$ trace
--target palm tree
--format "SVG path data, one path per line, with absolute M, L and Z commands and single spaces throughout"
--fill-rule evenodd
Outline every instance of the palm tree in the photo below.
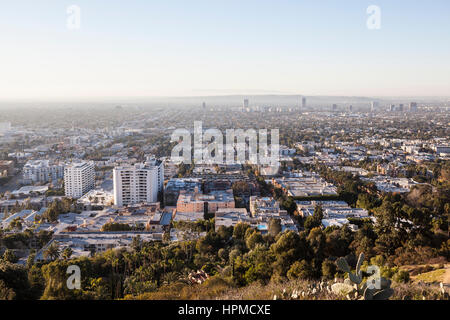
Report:
M 55 241 L 45 250 L 44 254 L 44 258 L 47 259 L 49 259 L 53 261 L 59 258 L 60 254 L 59 246 L 58 245 L 56 241 Z
M 62 253 L 62 257 L 66 260 L 69 260 L 73 253 L 73 251 L 70 247 L 66 247 L 63 251 Z

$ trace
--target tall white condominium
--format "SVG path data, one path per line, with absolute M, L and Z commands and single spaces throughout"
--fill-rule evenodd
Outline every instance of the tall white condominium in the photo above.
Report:
M 94 164 L 87 162 L 81 162 L 77 163 L 74 163 L 67 166 L 64 171 L 65 195 L 69 197 L 77 198 L 81 197 L 89 191 L 94 189 L 95 183 L 95 177 Z
M 163 190 L 164 174 L 164 167 L 162 162 L 149 157 L 145 163 L 139 163 L 132 166 L 121 166 L 115 167 L 113 171 L 114 193 L 114 204 L 117 206 L 124 206 L 132 204 L 157 202 L 158 198 L 158 192 Z

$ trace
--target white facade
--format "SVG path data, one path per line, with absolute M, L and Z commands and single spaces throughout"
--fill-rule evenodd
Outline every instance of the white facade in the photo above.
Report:
M 51 180 L 54 181 L 64 177 L 64 165 L 60 164 L 51 164 L 49 160 L 29 160 L 25 165 L 23 169 L 23 179 L 27 182 L 34 183 L 41 182 L 45 183 Z
M 135 164 L 134 166 L 118 167 L 114 168 L 113 172 L 114 192 L 114 204 L 117 206 L 124 206 L 132 204 L 157 202 L 158 198 L 158 192 L 162 191 L 164 179 L 164 168 L 162 162 L 152 159 L 142 164 Z
M 89 191 L 93 189 L 95 184 L 95 177 L 94 166 L 92 163 L 84 162 L 74 163 L 66 167 L 64 171 L 65 195 L 69 197 L 77 198 L 81 197 Z

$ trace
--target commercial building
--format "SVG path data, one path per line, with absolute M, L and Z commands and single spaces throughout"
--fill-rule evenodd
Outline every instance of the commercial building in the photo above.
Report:
M 410 112 L 414 112 L 417 111 L 417 103 L 415 102 L 410 102 L 409 106 L 409 110 Z
M 247 109 L 249 106 L 249 100 L 248 99 L 244 99 L 243 106 L 244 109 Z
M 235 208 L 235 203 L 234 198 L 232 190 L 220 191 L 213 191 L 207 194 L 204 194 L 196 190 L 193 192 L 181 192 L 178 199 L 177 204 L 177 212 L 182 212 L 186 213 L 193 212 L 206 212 L 211 214 L 216 212 L 219 208 Z

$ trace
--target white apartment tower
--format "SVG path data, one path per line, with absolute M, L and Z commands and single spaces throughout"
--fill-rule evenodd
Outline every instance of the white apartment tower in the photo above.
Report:
M 95 177 L 94 164 L 87 162 L 81 162 L 68 165 L 64 170 L 65 195 L 69 197 L 78 198 L 82 197 L 86 193 L 94 188 L 95 184 Z
M 114 193 L 114 204 L 117 206 L 124 206 L 132 204 L 157 202 L 158 198 L 158 192 L 163 190 L 164 174 L 164 167 L 162 162 L 157 160 L 148 158 L 146 162 L 137 164 L 133 166 L 123 166 L 115 167 L 113 171 Z

